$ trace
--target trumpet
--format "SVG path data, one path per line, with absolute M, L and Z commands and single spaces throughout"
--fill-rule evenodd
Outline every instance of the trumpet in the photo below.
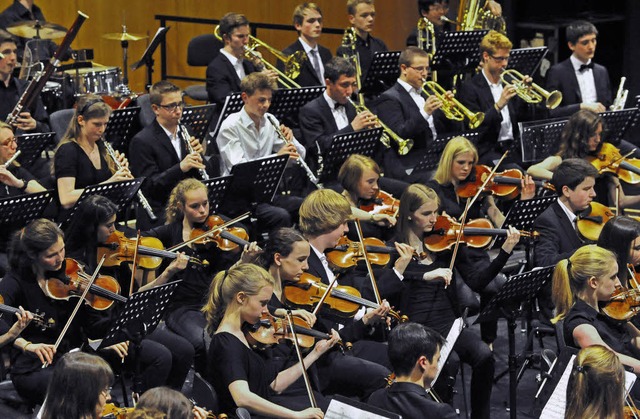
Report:
M 185 126 L 181 124 L 178 124 L 178 132 L 185 144 L 187 149 L 190 154 L 195 152 L 190 142 L 190 136 Z M 200 175 L 203 180 L 209 180 L 209 176 L 204 167 L 198 170 Z
M 141 190 L 138 190 L 136 194 L 138 201 L 152 221 L 157 221 L 157 217 L 155 215 L 151 206 L 146 198 L 143 194 Z M 106 151 L 115 164 L 118 170 L 122 168 L 122 166 L 119 162 L 116 155 L 115 151 L 111 145 L 107 140 L 103 138 L 102 141 Z
M 300 74 L 302 64 L 307 58 L 306 54 L 302 51 L 298 51 L 290 56 L 285 55 L 284 53 L 270 46 L 254 36 L 249 35 L 249 44 L 244 46 L 245 57 L 259 59 L 265 67 L 276 72 L 279 77 L 278 81 L 286 88 L 297 88 L 301 87 L 298 83 L 293 80 Z M 285 69 L 283 73 L 272 64 L 262 58 L 255 50 L 260 46 L 266 49 L 277 58 L 284 63 Z M 219 25 L 214 28 L 214 35 L 218 40 L 223 41 L 220 31 Z
M 483 112 L 478 112 L 474 113 L 471 111 L 455 98 L 450 99 L 445 96 L 446 92 L 444 88 L 434 81 L 423 81 L 422 89 L 428 96 L 435 95 L 443 104 L 441 109 L 447 118 L 453 120 L 462 121 L 466 118 L 469 119 L 469 127 L 472 129 L 478 128 L 482 123 L 485 116 Z
M 524 82 L 525 76 L 515 69 L 509 69 L 502 72 L 500 77 L 501 81 L 508 86 L 512 85 L 516 90 L 516 94 L 523 100 L 528 103 L 536 104 L 545 101 L 545 106 L 549 109 L 555 109 L 562 101 L 562 93 L 556 90 L 551 92 L 549 92 L 538 85 L 534 83 L 528 84 Z
M 322 187 L 317 177 L 309 167 L 301 156 L 296 160 L 297 163 L 305 172 L 310 181 L 319 189 Z M 266 115 L 268 120 L 274 128 L 276 132 L 280 139 L 284 141 L 285 143 L 289 143 L 284 134 L 280 129 L 276 122 L 271 115 Z
M 434 56 L 436 51 L 435 33 L 434 26 L 426 17 L 423 17 L 418 20 L 417 25 L 417 43 L 419 48 L 429 53 L 430 58 Z
M 376 121 L 384 131 L 383 135 L 380 140 L 386 148 L 391 148 L 391 140 L 397 143 L 398 149 L 398 154 L 405 155 L 409 153 L 412 148 L 414 144 L 414 139 L 404 139 L 402 138 L 394 132 L 376 116 Z M 368 108 L 364 105 L 355 103 L 351 98 L 347 98 L 350 103 L 355 107 L 357 112 L 360 113 L 366 111 L 370 112 Z

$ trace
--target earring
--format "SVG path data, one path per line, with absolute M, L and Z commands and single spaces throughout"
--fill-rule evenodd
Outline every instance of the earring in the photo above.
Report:
M 411 216 L 408 216 L 407 218 L 408 220 L 412 220 Z

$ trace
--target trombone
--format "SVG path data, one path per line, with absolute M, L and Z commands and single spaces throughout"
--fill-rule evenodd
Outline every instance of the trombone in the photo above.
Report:
M 447 118 L 453 120 L 462 121 L 466 118 L 469 119 L 469 126 L 472 130 L 478 128 L 483 122 L 485 115 L 483 112 L 474 113 L 471 111 L 455 98 L 450 99 L 445 96 L 446 92 L 444 88 L 434 81 L 425 81 L 422 86 L 422 89 L 428 96 L 433 95 L 443 102 L 442 108 L 440 108 Z
M 409 153 L 412 148 L 414 144 L 414 139 L 404 139 L 402 138 L 394 132 L 376 116 L 376 121 L 384 131 L 382 136 L 380 140 L 386 148 L 391 148 L 391 140 L 397 143 L 398 149 L 398 154 L 405 155 Z M 356 103 L 350 98 L 347 98 L 350 103 L 355 107 L 357 112 L 360 113 L 366 111 L 370 112 L 368 108 L 364 105 Z
M 362 73 L 360 63 L 359 55 L 356 49 L 357 36 L 355 27 L 347 27 L 345 30 L 341 43 L 341 47 L 344 48 L 343 57 L 351 62 L 355 69 L 355 73 L 357 85 L 358 101 L 361 105 L 364 104 L 364 96 L 360 93 L 361 89 L 361 83 Z
M 508 69 L 503 71 L 500 78 L 503 83 L 508 86 L 512 85 L 516 90 L 516 94 L 523 100 L 528 103 L 536 104 L 545 100 L 545 106 L 549 109 L 555 109 L 562 101 L 562 93 L 556 90 L 551 92 L 549 92 L 538 85 L 534 83 L 528 84 L 524 82 L 525 76 L 515 69 Z
M 271 70 L 275 71 L 279 77 L 278 82 L 286 88 L 300 88 L 301 86 L 293 80 L 300 74 L 302 64 L 307 58 L 304 51 L 299 51 L 289 56 L 267 44 L 254 36 L 250 35 L 248 45 L 244 46 L 245 57 L 260 59 L 264 66 Z M 260 46 L 266 49 L 277 58 L 284 63 L 284 72 L 279 70 L 272 64 L 262 58 L 260 54 L 255 50 Z M 219 25 L 214 28 L 214 35 L 218 40 L 223 41 L 220 31 Z

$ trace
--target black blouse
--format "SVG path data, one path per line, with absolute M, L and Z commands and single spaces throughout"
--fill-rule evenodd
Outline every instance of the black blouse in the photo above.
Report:
M 71 177 L 75 178 L 75 189 L 82 189 L 88 186 L 98 184 L 109 179 L 112 175 L 104 156 L 100 152 L 100 170 L 96 169 L 90 159 L 77 142 L 70 141 L 61 145 L 55 153 L 54 164 L 56 181 L 61 178 Z

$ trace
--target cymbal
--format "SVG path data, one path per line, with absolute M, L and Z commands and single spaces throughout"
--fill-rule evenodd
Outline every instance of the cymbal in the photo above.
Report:
M 102 35 L 102 38 L 110 40 L 123 41 L 137 41 L 148 38 L 148 35 L 138 34 L 132 34 L 125 32 L 121 32 L 117 33 L 109 33 Z
M 21 21 L 13 24 L 7 27 L 7 31 L 14 35 L 24 38 L 35 38 L 38 34 L 41 39 L 55 39 L 64 37 L 68 31 L 65 27 L 53 23 L 35 20 L 30 21 Z

